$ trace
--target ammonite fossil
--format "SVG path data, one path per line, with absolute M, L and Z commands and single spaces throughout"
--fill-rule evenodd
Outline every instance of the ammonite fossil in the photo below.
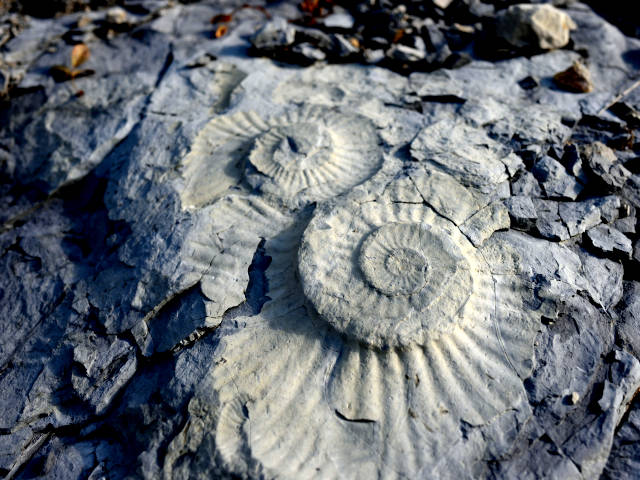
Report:
M 405 190 L 413 188 L 404 176 L 393 181 L 385 193 L 371 199 L 342 197 L 319 204 L 304 232 L 305 219 L 267 235 L 265 249 L 272 261 L 265 273 L 269 299 L 259 314 L 223 322 L 214 367 L 192 402 L 191 419 L 169 450 L 199 459 L 215 444 L 210 472 L 225 471 L 250 476 L 256 472 L 285 478 L 350 476 L 419 477 L 434 468 L 443 456 L 448 455 L 462 424 L 485 425 L 512 408 L 525 395 L 522 382 L 531 368 L 532 345 L 537 329 L 536 318 L 523 308 L 528 292 L 516 270 L 495 270 L 510 251 L 499 243 L 477 249 L 455 225 Z M 245 200 L 233 208 L 244 212 Z M 395 201 L 396 196 L 415 201 Z
M 243 175 L 252 187 L 280 200 L 288 206 L 297 207 L 311 201 L 323 200 L 345 192 L 372 176 L 383 165 L 378 135 L 372 123 L 361 115 L 343 113 L 320 107 L 307 107 L 265 120 L 253 113 L 241 113 L 213 119 L 198 134 L 191 151 L 183 161 L 185 184 L 182 195 L 183 206 L 201 206 L 218 198 L 230 187 L 239 183 Z
M 485 300 L 493 297 L 492 283 L 486 266 L 474 247 L 454 224 L 441 218 L 432 210 L 420 204 L 369 202 L 359 207 L 357 214 L 349 209 L 324 208 L 313 220 L 306 231 L 299 254 L 299 271 L 305 293 L 320 315 L 338 331 L 367 344 L 378 347 L 394 347 L 418 344 L 447 330 L 461 321 L 464 307 L 471 297 L 478 295 Z

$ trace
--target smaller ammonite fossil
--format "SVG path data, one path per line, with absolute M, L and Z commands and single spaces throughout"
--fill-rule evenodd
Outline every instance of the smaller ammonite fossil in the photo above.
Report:
M 379 137 L 373 124 L 361 115 L 343 113 L 320 107 L 307 107 L 265 120 L 253 113 L 241 113 L 213 119 L 198 134 L 191 151 L 183 161 L 185 185 L 182 194 L 183 206 L 200 206 L 215 200 L 232 186 L 239 184 L 243 175 L 251 187 L 294 208 L 309 202 L 326 199 L 345 192 L 372 176 L 382 166 L 382 154 Z

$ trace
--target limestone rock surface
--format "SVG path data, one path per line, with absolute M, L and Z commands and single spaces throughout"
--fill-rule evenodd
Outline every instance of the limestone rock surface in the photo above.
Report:
M 640 40 L 578 1 L 503 6 L 501 2 L 386 2 L 373 17 L 370 2 L 319 2 L 255 2 L 175 2 L 144 0 L 111 9 L 76 11 L 40 19 L 15 11 L 0 16 L 0 474 L 10 479 L 349 478 L 635 478 L 639 447 L 640 332 L 638 116 L 640 89 L 630 88 L 639 71 Z M 558 89 L 552 77 L 588 52 L 593 91 L 578 93 Z M 51 67 L 67 64 L 77 43 L 85 43 L 91 54 L 83 66 L 93 71 L 60 83 L 50 76 Z M 510 45 L 493 44 L 494 23 Z

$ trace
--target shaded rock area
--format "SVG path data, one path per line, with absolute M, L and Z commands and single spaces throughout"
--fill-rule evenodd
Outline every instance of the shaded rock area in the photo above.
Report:
M 640 204 L 640 38 L 628 17 L 598 1 L 508 2 L 493 0 L 239 2 L 75 1 L 5 2 L 0 6 L 0 418 L 0 476 L 10 479 L 243 478 L 637 478 L 640 458 L 640 246 L 637 215 Z

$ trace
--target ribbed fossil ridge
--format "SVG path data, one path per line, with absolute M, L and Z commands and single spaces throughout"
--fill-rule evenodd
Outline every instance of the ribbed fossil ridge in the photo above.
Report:
M 308 202 L 326 199 L 345 192 L 372 176 L 383 165 L 378 136 L 372 122 L 359 115 L 342 113 L 319 107 L 307 107 L 265 120 L 253 113 L 240 113 L 212 119 L 197 136 L 191 151 L 183 161 L 185 183 L 182 194 L 183 206 L 200 206 L 218 199 L 230 187 L 239 183 L 243 175 L 251 186 L 296 208 Z
M 492 285 L 483 261 L 474 248 L 454 224 L 441 218 L 431 209 L 421 204 L 388 203 L 377 201 L 340 208 L 329 206 L 316 216 L 305 233 L 299 255 L 299 271 L 305 293 L 320 315 L 341 333 L 373 346 L 406 346 L 440 334 L 461 320 L 461 311 L 472 295 L 493 299 Z

